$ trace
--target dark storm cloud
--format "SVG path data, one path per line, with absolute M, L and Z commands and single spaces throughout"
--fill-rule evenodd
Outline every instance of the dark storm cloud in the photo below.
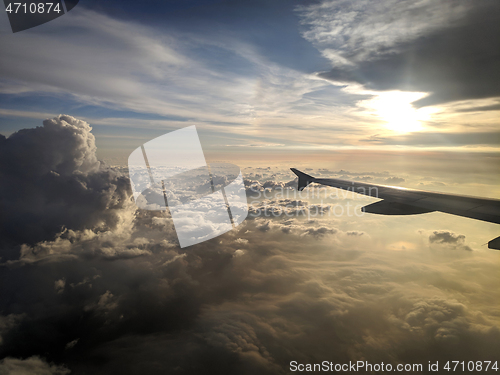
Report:
M 456 244 L 464 241 L 465 237 L 464 235 L 457 235 L 453 233 L 446 231 L 434 231 L 434 233 L 429 237 L 429 241 L 432 243 L 436 242 L 439 243 L 447 243 Z
M 70 374 L 71 371 L 63 366 L 58 366 L 53 364 L 49 364 L 41 358 L 37 356 L 34 356 L 23 360 L 14 358 L 5 358 L 0 361 L 0 375 L 65 375 Z
M 442 231 L 434 231 L 429 237 L 429 242 L 432 244 L 440 244 L 449 246 L 454 249 L 460 249 L 469 251 L 473 251 L 469 246 L 465 245 L 465 236 L 456 234 L 452 232 L 448 231 L 440 230 Z
M 42 127 L 21 130 L 8 137 L 0 136 L 0 235 L 3 242 L 14 244 L 26 243 L 31 244 L 44 240 L 52 240 L 63 227 L 76 230 L 99 227 L 103 230 L 115 227 L 118 220 L 117 213 L 127 203 L 129 196 L 129 184 L 126 178 L 109 169 L 103 168 L 95 155 L 95 139 L 88 124 L 72 117 L 62 115 L 53 119 L 45 120 Z
M 419 132 L 389 137 L 384 137 L 375 135 L 361 141 L 383 145 L 400 145 L 423 146 L 446 146 L 469 145 L 498 145 L 500 142 L 500 132 L 463 132 L 459 133 L 431 132 Z
M 394 34 L 402 34 L 400 40 L 395 39 L 392 45 L 377 44 L 374 36 L 374 44 L 379 48 L 363 58 L 359 56 L 364 53 L 356 49 L 340 50 L 339 55 L 353 64 L 342 66 L 335 66 L 331 71 L 320 74 L 323 78 L 335 81 L 358 82 L 369 88 L 377 90 L 397 90 L 425 92 L 431 95 L 414 103 L 418 107 L 459 100 L 496 97 L 500 96 L 500 71 L 498 67 L 500 63 L 500 3 L 495 0 L 467 1 L 454 5 L 466 8 L 462 16 L 454 20 L 443 19 L 442 23 L 416 34 L 415 39 L 405 40 L 405 36 L 413 33 L 413 27 L 418 29 L 419 23 L 423 25 L 435 15 L 429 16 L 426 11 L 433 12 L 430 2 L 423 3 L 422 9 L 413 9 L 414 13 L 405 20 L 401 14 L 388 10 L 385 20 L 382 14 L 379 19 L 380 23 L 373 26 L 382 29 L 382 24 L 388 25 L 395 22 L 392 17 L 401 17 L 402 24 L 400 28 L 393 30 Z M 359 33 L 350 34 L 348 29 L 341 37 L 348 39 L 359 38 Z M 355 25 L 351 30 L 361 29 L 363 25 Z M 412 7 L 408 3 L 406 11 L 411 12 Z M 436 2 L 438 3 L 451 5 L 451 2 Z M 452 15 L 453 9 L 447 10 Z

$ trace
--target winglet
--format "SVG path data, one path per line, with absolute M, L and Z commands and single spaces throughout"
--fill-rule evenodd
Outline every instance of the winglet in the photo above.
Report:
M 298 185 L 297 190 L 302 191 L 306 186 L 312 182 L 314 182 L 315 178 L 298 170 L 294 168 L 290 168 L 292 172 L 294 172 L 298 177 Z

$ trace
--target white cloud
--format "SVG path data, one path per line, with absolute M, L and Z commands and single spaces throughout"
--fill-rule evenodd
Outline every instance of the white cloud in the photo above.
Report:
M 397 47 L 399 43 L 410 41 L 437 29 L 451 26 L 454 22 L 464 15 L 470 5 L 466 3 L 452 3 L 444 0 L 434 1 L 387 0 L 374 2 L 365 0 L 355 2 L 343 0 L 326 0 L 318 3 L 299 7 L 303 25 L 309 28 L 303 32 L 303 36 L 314 44 L 322 51 L 324 56 L 330 59 L 334 66 L 349 65 L 375 56 L 382 51 L 386 53 Z

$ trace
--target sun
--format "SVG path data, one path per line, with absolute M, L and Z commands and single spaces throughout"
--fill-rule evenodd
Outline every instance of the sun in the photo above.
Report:
M 375 97 L 365 102 L 365 106 L 373 110 L 375 115 L 382 119 L 385 123 L 386 128 L 395 132 L 404 133 L 419 131 L 423 128 L 422 122 L 428 120 L 431 110 L 428 108 L 422 108 L 418 109 L 413 106 L 412 103 L 428 95 L 427 93 L 417 92 L 390 91 L 375 93 Z

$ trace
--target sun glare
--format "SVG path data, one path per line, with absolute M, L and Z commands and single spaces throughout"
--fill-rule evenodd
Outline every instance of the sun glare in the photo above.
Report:
M 389 91 L 390 92 L 375 93 L 375 97 L 364 102 L 363 106 L 373 110 L 376 115 L 386 122 L 385 126 L 390 130 L 400 133 L 412 132 L 421 130 L 423 126 L 422 121 L 427 121 L 432 110 L 429 108 L 423 108 L 417 109 L 411 104 L 415 101 L 427 96 L 427 93 L 415 92 Z

